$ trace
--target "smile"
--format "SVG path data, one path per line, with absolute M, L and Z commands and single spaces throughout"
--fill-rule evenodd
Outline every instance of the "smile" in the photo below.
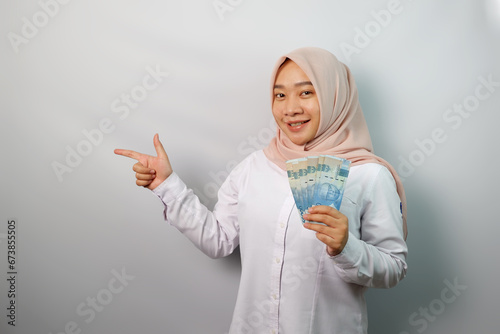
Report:
M 299 126 L 308 122 L 309 120 L 305 121 L 304 121 L 292 123 L 287 123 L 289 126 L 294 127 Z
M 302 130 L 306 125 L 309 121 L 310 120 L 305 120 L 307 121 L 299 121 L 291 123 L 286 123 L 289 130 L 290 131 L 294 132 L 298 132 Z

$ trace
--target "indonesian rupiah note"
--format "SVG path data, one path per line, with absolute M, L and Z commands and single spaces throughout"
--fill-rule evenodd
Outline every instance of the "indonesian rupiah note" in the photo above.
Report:
M 325 205 L 333 207 L 339 211 L 344 192 L 346 180 L 349 173 L 350 161 L 330 155 L 310 156 L 286 161 L 288 179 L 293 196 L 302 221 L 307 222 L 302 218 L 303 214 L 308 213 L 308 209 L 315 205 Z
M 332 206 L 339 211 L 344 191 L 345 184 L 348 174 L 350 163 L 348 160 L 342 159 L 332 156 L 324 156 L 323 164 L 320 167 L 321 172 L 319 177 L 316 181 L 316 191 L 314 201 L 314 205 L 323 205 Z
M 318 169 L 318 163 L 319 157 L 317 156 L 311 156 L 307 158 L 307 167 L 308 171 L 307 176 L 308 179 L 307 184 L 307 193 L 308 203 L 307 208 L 311 207 L 313 205 L 314 201 L 314 193 L 317 169 Z

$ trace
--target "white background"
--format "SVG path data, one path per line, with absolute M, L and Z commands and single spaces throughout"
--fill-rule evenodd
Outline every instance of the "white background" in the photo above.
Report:
M 215 203 L 214 191 L 233 166 L 250 152 L 266 145 L 273 131 L 269 99 L 269 75 L 278 56 L 301 46 L 316 46 L 328 49 L 349 65 L 356 79 L 376 152 L 403 173 L 408 202 L 409 276 L 393 289 L 368 291 L 370 333 L 497 333 L 499 289 L 497 190 L 500 88 L 500 2 L 496 0 L 288 1 L 200 0 L 184 1 L 76 0 L 65 2 L 21 0 L 0 3 L 0 107 L 2 115 L 0 126 L 0 332 L 5 334 L 94 333 L 227 333 L 239 282 L 240 263 L 237 253 L 219 261 L 207 258 L 163 220 L 162 204 L 149 190 L 137 187 L 131 167 L 135 161 L 112 154 L 115 148 L 127 148 L 154 155 L 152 136 L 158 132 L 175 170 L 209 207 Z M 16 288 L 16 327 L 8 325 L 7 225 L 9 218 L 17 221 Z M 153 90 L 140 90 L 149 68 L 170 74 L 159 77 Z M 134 95 L 141 100 L 125 114 L 123 94 Z M 107 120 L 113 125 L 102 137 L 91 131 Z M 472 111 L 461 115 L 448 109 L 466 102 Z M 69 151 L 79 149 L 86 155 L 72 159 L 73 168 L 67 162 Z M 489 90 L 481 85 L 480 77 L 497 83 Z M 129 275 L 122 287 L 115 278 L 117 272 Z M 98 302 L 94 317 L 90 318 L 92 297 Z M 96 134 L 91 146 L 83 131 Z M 455 294 L 444 282 L 462 287 Z M 440 142 L 429 142 L 437 130 Z M 473 97 L 479 89 L 483 100 Z

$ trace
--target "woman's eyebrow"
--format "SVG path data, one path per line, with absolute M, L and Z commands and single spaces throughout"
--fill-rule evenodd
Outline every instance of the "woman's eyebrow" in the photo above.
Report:
M 312 82 L 310 81 L 302 81 L 304 82 L 299 82 L 294 85 L 296 86 L 300 86 L 311 85 L 312 87 Z
M 311 85 L 312 87 L 312 82 L 310 81 L 304 81 L 302 82 L 298 82 L 293 85 L 297 87 L 300 86 Z M 275 84 L 274 87 L 276 89 L 281 89 L 285 88 L 285 86 L 280 84 Z

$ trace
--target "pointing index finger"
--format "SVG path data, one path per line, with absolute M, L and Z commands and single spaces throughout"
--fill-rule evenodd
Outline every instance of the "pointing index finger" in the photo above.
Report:
M 115 149 L 114 152 L 115 154 L 125 156 L 136 160 L 139 161 L 142 154 L 135 151 L 122 149 Z

